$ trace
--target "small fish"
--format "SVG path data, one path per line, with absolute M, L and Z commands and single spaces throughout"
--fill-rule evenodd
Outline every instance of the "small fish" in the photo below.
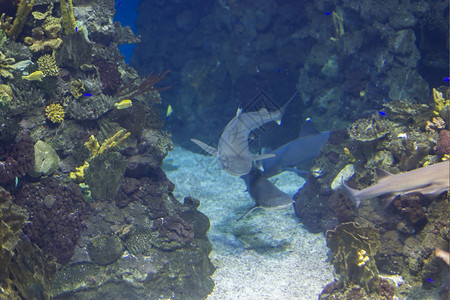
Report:
M 327 15 L 331 15 L 333 13 L 329 12 L 325 12 L 324 14 Z
M 126 100 L 123 100 L 119 102 L 114 104 L 117 109 L 124 109 L 132 106 L 132 101 L 128 99 L 124 99 Z
M 19 179 L 18 178 L 17 176 L 15 179 L 15 188 L 17 188 Z
M 450 81 L 450 77 L 446 77 L 442 80 L 445 82 L 449 82 Z
M 75 32 L 78 32 L 78 27 L 75 27 Z
M 42 71 L 36 71 L 28 75 L 23 75 L 22 78 L 23 79 L 31 81 L 42 81 L 42 78 L 45 77 L 45 76 Z
M 168 119 L 170 117 L 173 112 L 173 109 L 171 105 L 169 104 L 168 108 L 167 106 L 166 119 Z
M 83 96 L 87 97 L 91 97 L 94 96 L 90 93 L 84 93 Z
M 379 111 L 379 114 L 382 116 L 386 116 L 386 113 L 383 111 Z

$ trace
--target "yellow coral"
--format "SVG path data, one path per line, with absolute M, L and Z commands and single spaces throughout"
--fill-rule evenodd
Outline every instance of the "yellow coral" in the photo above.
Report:
M 7 58 L 0 50 L 0 73 L 1 77 L 12 79 L 14 77 L 10 70 L 14 70 L 16 68 L 12 65 L 15 63 L 15 59 L 13 58 Z
M 6 31 L 7 36 L 12 40 L 15 40 L 21 32 L 24 26 L 26 19 L 28 15 L 31 11 L 33 7 L 34 3 L 34 0 L 20 0 L 20 1 L 18 5 L 16 16 L 14 19 L 12 26 L 7 30 Z
M 42 56 L 37 60 L 38 68 L 39 70 L 43 72 L 45 76 L 57 76 L 59 73 L 59 69 L 56 63 L 55 57 L 48 54 Z
M 127 130 L 124 129 L 120 130 L 115 134 L 111 137 L 107 139 L 103 142 L 101 146 L 98 150 L 98 154 L 100 154 L 111 148 L 113 148 L 117 146 L 123 142 L 130 134 L 130 132 L 126 132 L 126 131 Z
M 88 161 L 111 148 L 115 147 L 122 143 L 122 142 L 131 134 L 124 129 L 122 129 L 112 136 L 104 141 L 101 146 L 96 138 L 92 134 L 88 141 L 84 143 L 86 147 L 92 155 L 82 166 L 76 167 L 76 171 L 70 173 L 70 178 L 75 181 L 79 183 L 84 181 L 84 171 L 89 165 Z
M 365 255 L 368 253 L 365 250 L 361 249 L 358 253 L 358 260 L 357 265 L 360 267 L 365 265 L 370 259 L 368 255 Z
M 67 35 L 75 33 L 76 23 L 73 12 L 73 7 L 72 0 L 61 0 L 60 3 L 61 13 L 62 17 L 62 21 L 65 31 Z
M 56 123 L 62 123 L 64 119 L 65 113 L 63 107 L 59 104 L 49 104 L 45 109 L 45 114 L 48 120 L 49 119 L 51 122 Z
M 79 183 L 84 181 L 84 171 L 88 166 L 89 168 L 89 163 L 86 161 L 82 166 L 78 167 L 76 167 L 76 171 L 70 173 L 70 178 L 76 182 L 80 182 Z
M 79 79 L 75 81 L 72 81 L 70 85 L 70 90 L 73 96 L 77 99 L 84 95 L 85 91 L 84 83 Z
M 442 93 L 433 88 L 433 97 L 435 105 L 435 110 L 436 108 L 435 114 L 437 114 L 438 115 L 440 111 L 442 111 L 445 107 L 450 105 L 450 99 L 445 99 Z
M 93 156 L 96 156 L 98 153 L 98 149 L 99 151 L 100 146 L 97 139 L 93 136 L 95 135 L 91 135 L 88 141 L 84 143 L 85 146 Z
M 343 147 L 345 148 L 343 149 L 345 154 L 349 157 L 349 161 L 353 163 L 354 162 L 356 161 L 355 157 L 353 155 L 347 147 Z

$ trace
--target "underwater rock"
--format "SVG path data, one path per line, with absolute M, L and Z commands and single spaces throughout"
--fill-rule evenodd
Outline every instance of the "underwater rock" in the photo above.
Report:
M 87 245 L 87 249 L 89 256 L 93 262 L 99 265 L 107 265 L 112 263 L 121 257 L 124 251 L 124 247 L 121 241 L 117 236 L 106 234 L 100 234 L 92 239 Z
M 65 264 L 69 262 L 73 254 L 74 249 L 84 227 L 82 222 L 87 217 L 88 209 L 80 187 L 76 184 L 70 181 L 64 182 L 56 178 L 48 177 L 35 184 L 25 184 L 18 192 L 16 196 L 16 201 L 18 205 L 25 208 L 30 216 L 29 221 L 24 227 L 24 231 L 27 236 L 43 250 L 44 254 L 54 256 L 60 264 Z M 55 197 L 54 203 L 49 207 L 47 197 Z
M 51 145 L 50 145 L 40 140 L 34 145 L 35 159 L 35 164 L 33 169 L 29 172 L 30 176 L 36 177 L 43 176 L 47 176 L 53 173 L 59 167 L 60 161 L 59 157 L 56 152 Z
M 378 288 L 379 280 L 378 270 L 376 266 L 374 258 L 380 247 L 379 234 L 377 230 L 372 226 L 362 227 L 355 223 L 351 222 L 338 225 L 334 230 L 326 231 L 327 245 L 333 253 L 334 257 L 333 262 L 337 274 L 339 274 L 339 287 L 344 290 L 349 289 L 350 291 L 353 284 L 359 285 L 366 293 L 375 293 L 379 292 Z
M 121 154 L 117 152 L 107 152 L 94 156 L 89 162 L 89 166 L 85 171 L 85 182 L 89 187 L 92 193 L 92 195 L 96 201 L 111 200 L 115 199 L 118 190 L 123 179 L 126 166 L 125 160 Z M 99 180 L 99 178 L 107 178 L 107 180 Z

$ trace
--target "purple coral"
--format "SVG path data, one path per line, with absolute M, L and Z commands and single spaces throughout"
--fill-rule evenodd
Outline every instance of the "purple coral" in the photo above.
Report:
M 17 136 L 14 143 L 0 146 L 0 184 L 2 184 L 10 182 L 16 178 L 25 175 L 27 171 L 31 169 L 34 165 L 34 144 L 29 134 L 22 130 Z
M 16 196 L 16 203 L 26 209 L 29 215 L 29 222 L 25 225 L 24 230 L 25 234 L 47 254 L 55 256 L 58 262 L 62 264 L 68 263 L 73 255 L 75 246 L 83 227 L 82 221 L 87 217 L 88 209 L 80 187 L 76 184 L 72 182 L 64 182 L 55 178 L 47 178 L 36 184 L 27 184 L 20 190 Z
M 437 145 L 435 149 L 437 155 L 442 156 L 446 155 L 445 154 L 449 155 L 450 153 L 450 131 L 448 130 L 441 130 L 439 133 L 439 137 Z

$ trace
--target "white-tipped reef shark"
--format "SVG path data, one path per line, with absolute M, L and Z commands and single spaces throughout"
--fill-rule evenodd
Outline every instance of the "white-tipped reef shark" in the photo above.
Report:
M 250 213 L 254 210 L 258 208 L 273 209 L 281 209 L 288 208 L 294 202 L 292 198 L 288 195 L 277 188 L 272 182 L 262 175 L 261 171 L 257 167 L 253 165 L 249 173 L 241 177 L 245 182 L 247 187 L 247 191 L 255 202 L 255 206 L 252 208 L 239 218 L 238 217 L 237 222 Z
M 302 127 L 299 137 L 271 152 L 271 154 L 275 154 L 275 156 L 261 161 L 263 176 L 269 178 L 278 174 L 284 171 L 292 170 L 293 167 L 305 162 L 313 160 L 318 154 L 323 145 L 325 145 L 329 137 L 330 133 L 329 131 L 325 132 L 320 132 L 315 129 L 311 120 L 309 118 Z
M 228 124 L 225 128 L 219 140 L 217 149 L 195 139 L 190 140 L 195 143 L 211 155 L 216 156 L 221 167 L 230 174 L 236 176 L 241 176 L 249 173 L 252 167 L 253 162 L 269 158 L 275 156 L 275 154 L 270 154 L 254 155 L 249 150 L 248 139 L 250 132 L 271 121 L 275 121 L 280 125 L 281 119 L 286 107 L 298 93 L 297 91 L 289 100 L 289 101 L 278 110 L 270 112 L 264 107 L 259 110 L 254 112 L 244 112 L 239 108 L 236 115 Z
M 383 206 L 388 207 L 397 195 L 403 195 L 418 192 L 428 197 L 436 197 L 449 189 L 450 183 L 450 160 L 438 163 L 407 172 L 395 175 L 389 173 L 380 169 L 376 169 L 378 179 L 378 183 L 362 190 L 354 190 L 343 183 L 343 190 L 355 204 L 358 208 L 362 200 L 373 198 L 379 196 L 384 196 Z

